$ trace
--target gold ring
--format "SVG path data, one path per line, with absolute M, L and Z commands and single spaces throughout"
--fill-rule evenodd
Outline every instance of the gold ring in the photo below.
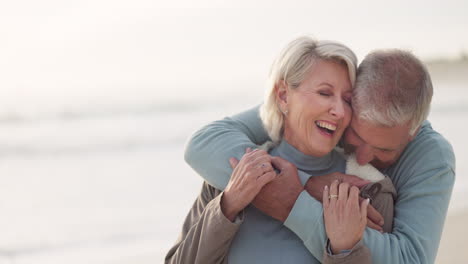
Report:
M 334 198 L 338 198 L 338 195 L 334 194 L 330 194 L 332 195 L 329 195 L 329 199 Z

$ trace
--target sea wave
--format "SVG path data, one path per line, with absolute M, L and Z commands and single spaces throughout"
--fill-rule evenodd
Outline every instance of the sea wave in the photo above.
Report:
M 169 113 L 187 113 L 222 107 L 224 104 L 208 102 L 203 103 L 197 102 L 167 102 L 169 103 L 164 103 L 141 105 L 101 106 L 91 107 L 71 108 L 51 110 L 39 112 L 23 110 L 24 111 L 18 110 L 15 112 L 10 111 L 6 112 L 0 112 L 0 124 L 10 124 L 27 123 L 56 120 L 65 122 L 86 119 L 98 119 L 122 117 L 135 116 L 154 116 L 163 115 Z

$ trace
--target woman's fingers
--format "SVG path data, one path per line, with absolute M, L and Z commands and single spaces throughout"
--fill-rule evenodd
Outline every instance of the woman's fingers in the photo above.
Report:
M 347 183 L 340 183 L 338 187 L 339 188 L 338 193 L 338 200 L 341 200 L 346 202 L 348 198 L 349 184 Z
M 355 186 L 351 186 L 349 190 L 349 193 L 348 204 L 350 204 L 350 206 L 357 207 L 359 206 L 359 194 L 360 190 Z
M 231 157 L 229 160 L 229 162 L 231 166 L 232 169 L 236 168 L 239 163 L 239 160 L 235 159 L 237 158 Z
M 363 222 L 364 226 L 366 224 L 367 220 L 367 208 L 370 201 L 368 197 L 367 199 L 364 199 L 361 203 L 360 209 L 361 213 L 361 218 Z
M 336 180 L 331 184 L 330 188 L 330 192 L 329 196 L 330 202 L 330 206 L 334 206 L 335 202 L 336 203 L 338 196 L 338 188 L 339 182 Z
M 252 160 L 252 164 L 254 164 L 255 168 L 259 170 L 262 174 L 268 172 L 272 171 L 274 170 L 272 165 L 271 162 L 271 156 L 267 155 L 257 157 L 253 162 Z

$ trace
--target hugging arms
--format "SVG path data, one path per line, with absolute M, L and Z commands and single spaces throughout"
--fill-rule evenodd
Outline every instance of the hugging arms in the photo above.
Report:
M 398 194 L 395 204 L 395 213 L 392 233 L 381 233 L 368 227 L 364 234 L 364 243 L 372 253 L 372 260 L 377 263 L 433 263 L 436 256 L 455 176 L 455 171 L 453 152 L 449 144 L 426 121 L 422 126 L 417 137 L 410 142 L 396 163 L 384 171 L 392 179 Z M 187 146 L 185 157 L 186 161 L 210 184 L 220 189 L 224 189 L 229 179 L 231 172 L 229 161 L 231 157 L 241 158 L 247 147 L 255 148 L 269 139 L 258 116 L 258 107 L 237 115 L 213 122 L 195 133 Z M 297 199 L 284 224 L 298 236 L 313 256 L 320 260 L 327 240 L 323 222 L 322 204 L 303 190 Z
M 236 232 L 235 238 L 230 232 L 232 240 L 208 246 L 215 251 L 220 245 L 233 263 L 244 263 L 251 260 L 267 263 L 287 263 L 286 258 L 297 263 L 322 263 L 327 234 L 333 247 L 328 207 L 337 204 L 332 199 L 341 198 L 332 182 L 337 178 L 356 185 L 355 177 L 344 175 L 346 162 L 334 149 L 341 137 L 345 153 L 354 153 L 359 165 L 371 164 L 389 177 L 397 192 L 392 233 L 383 234 L 373 229 L 367 228 L 359 245 L 342 255 L 352 256 L 366 245 L 372 254 L 372 261 L 379 263 L 434 263 L 454 180 L 455 160 L 450 144 L 426 122 L 432 95 L 432 84 L 426 68 L 417 58 L 407 52 L 396 50 L 372 52 L 364 59 L 356 73 L 357 58 L 348 47 L 332 41 L 315 41 L 303 36 L 290 43 L 273 65 L 260 118 L 258 108 L 210 124 L 194 134 L 187 147 L 185 159 L 209 184 L 220 190 L 236 180 L 229 163 L 231 156 L 240 159 L 247 147 L 254 148 L 270 139 L 276 144 L 269 154 L 287 159 L 296 166 L 279 166 L 280 176 L 263 185 L 253 201 L 254 206 L 248 206 L 233 219 L 238 210 L 222 212 L 223 196 L 229 202 L 229 188 L 223 193 L 206 184 L 188 217 L 183 232 L 184 245 L 196 253 L 203 241 L 200 236 L 187 236 L 189 232 L 216 231 L 216 226 L 202 224 L 205 215 L 212 214 L 211 219 L 225 215 L 231 219 L 216 220 L 224 229 Z M 371 207 L 367 207 L 371 221 L 368 225 L 378 230 L 382 224 L 372 213 Z M 324 192 L 331 192 L 323 207 L 320 202 L 324 186 L 334 187 Z M 256 168 L 266 165 L 263 161 L 252 165 Z M 177 249 L 173 248 L 168 255 L 169 260 Z M 197 221 L 189 222 L 194 214 Z M 228 260 L 220 255 L 217 260 Z M 230 227 L 229 223 L 239 225 Z

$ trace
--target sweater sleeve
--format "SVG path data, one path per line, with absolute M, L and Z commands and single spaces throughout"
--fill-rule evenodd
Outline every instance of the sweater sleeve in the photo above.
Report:
M 201 193 L 194 203 L 185 220 L 181 234 L 173 247 L 170 249 L 165 258 L 165 264 L 181 264 L 188 263 L 205 264 L 226 263 L 226 257 L 231 243 L 243 220 L 243 213 L 238 216 L 234 223 L 225 217 L 221 210 L 220 203 L 223 194 L 216 190 L 205 182 Z
M 234 157 L 240 160 L 248 147 L 255 148 L 264 143 L 269 139 L 267 134 L 263 127 L 262 122 L 259 116 L 259 108 L 258 106 L 251 109 L 231 117 L 226 117 L 225 119 L 213 122 L 204 127 L 192 135 L 185 149 L 185 159 L 187 163 L 211 185 L 218 189 L 222 190 L 226 187 L 232 172 L 229 162 L 229 158 Z
M 414 174 L 398 189 L 398 195 L 395 205 L 395 212 L 392 233 L 381 233 L 367 227 L 364 234 L 364 243 L 372 253 L 372 262 L 377 263 L 434 263 L 451 194 L 454 180 L 454 172 L 449 165 L 443 167 L 424 170 L 420 173 Z M 299 197 L 284 224 L 299 236 L 313 256 L 322 261 L 323 249 L 327 240 L 322 216 L 323 212 L 322 205 L 304 190 Z

